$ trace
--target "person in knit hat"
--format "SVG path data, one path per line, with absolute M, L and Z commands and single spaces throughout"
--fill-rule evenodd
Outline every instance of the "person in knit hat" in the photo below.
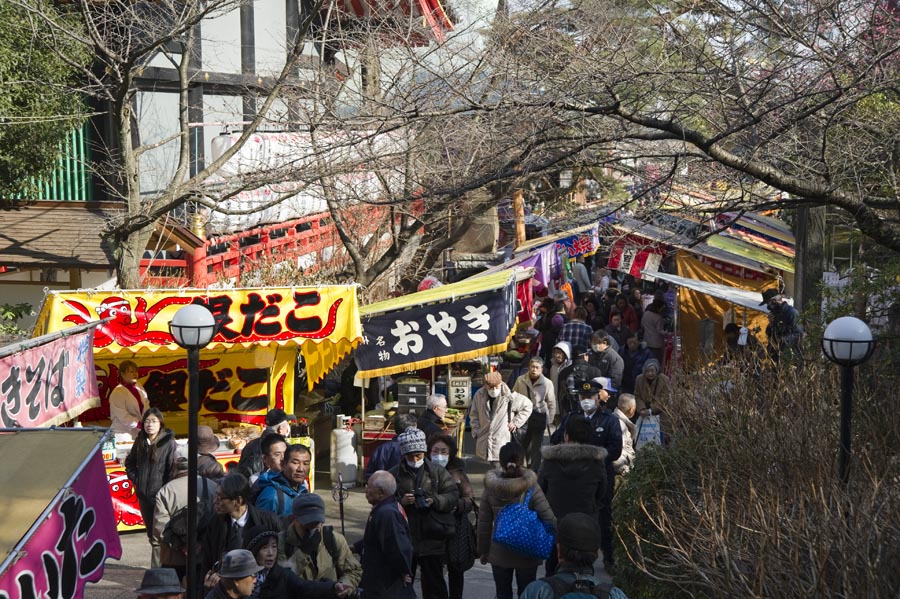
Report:
M 526 425 L 533 410 L 533 403 L 528 397 L 513 391 L 504 383 L 499 372 L 491 372 L 484 375 L 484 385 L 475 393 L 470 413 L 471 432 L 476 443 L 476 455 L 492 463 L 495 467 L 499 465 L 499 449 L 513 438 L 513 432 Z
M 396 494 L 399 502 L 407 513 L 414 552 L 412 576 L 415 577 L 415 568 L 421 568 L 422 593 L 424 597 L 445 599 L 449 596 L 443 569 L 447 538 L 454 533 L 454 511 L 458 505 L 459 492 L 454 480 L 444 467 L 424 458 L 427 448 L 425 434 L 417 428 L 410 428 L 399 436 L 400 449 L 403 456 L 401 463 L 390 471 L 396 480 L 397 486 Z

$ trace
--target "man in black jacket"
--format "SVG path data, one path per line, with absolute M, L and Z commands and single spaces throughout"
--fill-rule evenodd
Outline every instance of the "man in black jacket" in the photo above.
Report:
M 262 440 L 267 434 L 276 433 L 286 438 L 290 436 L 291 424 L 297 418 L 292 414 L 287 414 L 283 410 L 276 408 L 269 411 L 265 418 L 266 427 L 261 436 L 252 440 L 243 448 L 238 465 L 241 471 L 248 479 L 265 471 L 265 467 L 262 457 Z
M 219 576 L 214 570 L 214 565 L 219 562 L 224 554 L 232 550 L 241 548 L 243 543 L 243 531 L 245 527 L 259 525 L 280 531 L 282 527 L 280 519 L 274 514 L 266 510 L 260 510 L 250 503 L 250 482 L 240 473 L 233 473 L 223 477 L 215 498 L 216 515 L 205 530 L 201 542 L 204 551 L 202 563 L 203 567 L 202 571 L 206 573 L 204 583 L 207 588 L 215 586 Z
M 589 380 L 604 375 L 598 368 L 589 363 L 590 351 L 586 346 L 573 346 L 572 363 L 560 372 L 558 378 L 559 389 L 555 389 L 559 407 L 559 413 L 562 418 L 571 413 L 580 413 L 578 392 L 577 385 L 579 381 Z M 557 429 L 560 443 L 562 438 L 562 426 Z
M 439 434 L 444 432 L 445 426 L 442 419 L 446 415 L 448 407 L 446 396 L 442 394 L 433 394 L 429 396 L 426 405 L 427 409 L 417 421 L 417 427 L 425 433 L 426 439 L 430 439 L 435 434 Z
M 363 574 L 360 587 L 366 599 L 411 599 L 416 596 L 412 583 L 412 573 L 413 547 L 407 518 L 396 497 L 396 480 L 388 471 L 377 471 L 369 478 L 366 489 L 366 500 L 373 506 L 365 528 L 364 537 L 356 546 L 361 547 Z
M 590 421 L 579 415 L 573 415 L 566 420 L 563 444 L 542 447 L 543 460 L 538 479 L 541 487 L 558 521 L 568 514 L 577 512 L 589 514 L 599 521 L 599 510 L 604 500 L 607 481 L 604 462 L 607 455 L 605 448 L 590 444 L 592 431 Z M 554 552 L 547 561 L 546 566 L 547 576 L 553 575 L 558 563 Z

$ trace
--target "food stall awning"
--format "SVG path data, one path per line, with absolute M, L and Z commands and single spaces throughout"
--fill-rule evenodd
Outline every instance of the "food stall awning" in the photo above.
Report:
M 359 378 L 372 378 L 487 355 L 505 350 L 515 327 L 516 317 L 516 273 L 500 272 L 372 304 L 361 308 L 363 339 L 355 354 Z
M 100 448 L 108 432 L 100 429 L 0 429 L 0 452 L 8 458 L 0 461 L 0 517 L 4 524 L 0 533 L 0 595 L 12 599 L 59 596 L 82 597 L 85 582 L 98 582 L 102 577 L 106 558 L 120 559 L 122 554 Z M 13 456 L 46 456 L 36 468 L 34 459 L 12 459 Z
M 726 251 L 737 256 L 771 266 L 788 273 L 794 273 L 794 262 L 792 258 L 776 252 L 768 250 L 751 243 L 732 237 L 720 234 L 711 236 L 707 240 L 707 244 L 711 247 Z
M 514 256 L 555 242 L 558 248 L 566 248 L 569 258 L 584 255 L 592 255 L 599 247 L 599 225 L 595 223 L 560 232 L 555 234 L 527 241 L 515 249 Z
M 768 314 L 768 309 L 765 305 L 759 306 L 761 298 L 759 293 L 733 287 L 660 272 L 649 272 L 645 271 L 644 274 L 662 280 L 727 301 L 736 305 Z
M 201 353 L 208 354 L 242 350 L 258 357 L 275 353 L 259 348 L 298 347 L 305 360 L 310 388 L 359 343 L 361 336 L 356 286 L 336 286 L 204 290 L 190 289 L 158 290 L 50 292 L 45 299 L 35 329 L 35 336 L 98 319 L 111 318 L 95 330 L 94 351 L 96 360 L 132 356 L 153 357 L 157 354 L 181 356 L 184 352 L 173 340 L 167 325 L 181 306 L 193 303 L 203 304 L 211 310 L 220 326 L 211 343 Z

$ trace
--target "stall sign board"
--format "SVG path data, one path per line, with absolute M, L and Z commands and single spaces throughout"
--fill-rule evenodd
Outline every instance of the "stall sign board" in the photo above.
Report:
M 503 287 L 448 301 L 373 315 L 363 320 L 363 340 L 356 352 L 356 361 L 359 368 L 358 376 L 368 378 L 467 359 L 504 350 L 516 320 L 516 283 L 513 277 Z
M 448 402 L 449 407 L 454 408 L 468 408 L 471 402 L 471 393 L 472 383 L 470 377 L 449 377 L 448 386 L 449 397 Z
M 94 328 L 81 333 L 65 336 L 36 347 L 14 354 L 0 360 L 0 425 L 4 428 L 34 428 L 54 426 L 71 420 L 86 410 L 100 404 L 97 380 L 95 376 L 92 348 L 94 336 Z
M 4 599 L 31 599 L 36 598 L 73 599 L 84 596 L 84 587 L 87 582 L 97 582 L 102 578 L 104 562 L 108 558 L 120 559 L 122 552 L 111 502 L 104 483 L 106 475 L 101 455 L 98 451 L 88 462 L 68 491 L 60 496 L 46 518 L 27 540 L 19 552 L 21 557 L 0 575 L 0 596 Z

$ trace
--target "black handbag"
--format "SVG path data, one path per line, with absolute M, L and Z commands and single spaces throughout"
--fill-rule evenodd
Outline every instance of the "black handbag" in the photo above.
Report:
M 528 420 L 524 425 L 515 429 L 515 430 L 511 432 L 511 439 L 523 447 L 528 436 Z M 508 422 L 510 423 L 513 421 L 511 409 L 511 401 L 509 401 L 507 406 L 508 408 Z
M 447 558 L 448 566 L 459 571 L 467 571 L 474 566 L 477 550 L 476 532 L 478 519 L 478 510 L 477 505 L 473 504 L 475 515 L 475 525 L 469 519 L 468 514 L 456 514 L 456 534 L 447 541 Z

